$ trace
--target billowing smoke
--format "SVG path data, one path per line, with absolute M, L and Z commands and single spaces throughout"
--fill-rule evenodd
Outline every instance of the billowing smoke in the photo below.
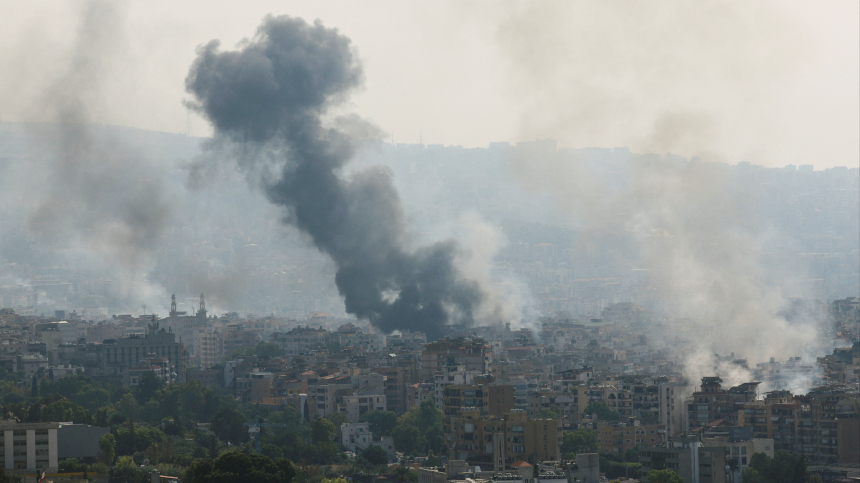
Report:
M 748 213 L 740 212 L 738 200 L 750 196 L 749 189 L 731 182 L 731 167 L 725 163 L 688 160 L 673 156 L 637 155 L 619 149 L 611 161 L 617 168 L 616 176 L 622 181 L 611 184 L 592 176 L 584 158 L 564 159 L 555 151 L 533 152 L 518 148 L 513 164 L 523 180 L 535 189 L 548 190 L 580 223 L 578 243 L 606 250 L 617 249 L 648 272 L 646 293 L 660 302 L 666 318 L 665 329 L 650 339 L 674 349 L 684 362 L 686 375 L 693 381 L 718 372 L 730 385 L 751 380 L 752 372 L 715 358 L 715 354 L 747 360 L 750 367 L 774 357 L 781 362 L 795 356 L 814 357 L 820 348 L 814 316 L 787 318 L 784 313 L 789 303 L 762 263 L 761 250 L 778 235 L 777 231 Z
M 201 48 L 187 78 L 185 87 L 197 99 L 189 105 L 213 123 L 216 137 L 209 147 L 236 157 L 245 170 L 261 184 L 269 200 L 284 209 L 284 221 L 306 233 L 317 248 L 330 256 L 336 265 L 336 283 L 347 311 L 388 332 L 398 329 L 419 330 L 437 338 L 448 323 L 471 324 L 485 297 L 477 282 L 464 279 L 454 264 L 460 248 L 451 240 L 412 250 L 400 201 L 389 172 L 382 168 L 366 169 L 345 177 L 343 170 L 362 139 L 375 135 L 375 127 L 355 117 L 332 117 L 329 113 L 363 82 L 363 72 L 349 39 L 317 21 L 313 26 L 298 18 L 266 17 L 253 39 L 234 51 L 220 51 L 216 40 Z
M 27 158 L 9 169 L 5 196 L 16 197 L 17 211 L 6 226 L 8 232 L 26 234 L 26 239 L 6 238 L 0 246 L 0 259 L 31 266 L 71 266 L 102 274 L 116 286 L 109 300 L 98 301 L 116 308 L 127 308 L 126 302 L 136 298 L 133 308 L 142 300 L 165 300 L 166 296 L 161 289 L 145 282 L 144 276 L 171 214 L 171 191 L 165 188 L 156 164 L 126 144 L 115 130 L 94 125 L 93 120 L 103 118 L 108 109 L 102 95 L 119 59 L 123 59 L 124 7 L 113 2 L 92 1 L 82 4 L 80 24 L 68 55 L 68 64 L 58 66 L 58 74 L 48 80 L 27 108 L 27 117 L 40 122 L 26 124 Z M 19 250 L 20 243 L 38 246 L 34 249 Z M 43 257 L 38 248 L 45 249 L 51 257 Z

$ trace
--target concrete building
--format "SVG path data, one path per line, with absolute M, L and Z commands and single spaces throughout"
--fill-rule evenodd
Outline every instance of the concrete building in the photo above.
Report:
M 410 403 L 408 396 L 408 387 L 418 382 L 418 362 L 417 358 L 406 356 L 408 357 L 389 357 L 384 366 L 376 367 L 372 370 L 377 373 L 385 376 L 384 389 L 384 394 L 386 398 L 388 410 L 401 414 L 405 412 L 408 408 Z
M 661 424 L 651 425 L 641 425 L 637 419 L 630 423 L 615 423 L 601 422 L 597 423 L 595 431 L 597 436 L 600 453 L 623 453 L 644 446 L 659 446 L 665 442 L 665 426 Z
M 599 453 L 582 453 L 576 455 L 575 461 L 550 461 L 542 462 L 538 465 L 539 471 L 535 483 L 595 483 L 600 481 L 599 460 Z
M 390 461 L 395 458 L 395 454 L 393 438 L 389 437 L 382 437 L 378 439 L 374 439 L 369 423 L 359 423 L 341 423 L 341 443 L 344 448 L 356 454 L 371 446 L 378 446 L 386 450 Z
M 186 311 L 178 311 L 175 294 L 171 296 L 171 305 L 168 317 L 160 320 L 159 323 L 168 330 L 175 335 L 179 342 L 191 343 L 196 330 L 203 328 L 207 325 L 207 314 L 203 294 L 200 295 L 199 307 L 197 311 L 194 315 L 188 315 Z
M 225 354 L 224 345 L 224 337 L 219 331 L 211 328 L 205 328 L 194 332 L 192 352 L 199 363 L 199 367 L 203 368 L 207 368 L 224 361 Z
M 98 442 L 101 437 L 110 432 L 110 428 L 101 427 L 82 424 L 58 423 L 57 436 L 57 456 L 60 461 L 69 458 L 76 458 L 80 461 L 89 464 L 96 462 L 100 455 L 100 450 Z
M 725 447 L 725 452 L 726 464 L 729 468 L 731 475 L 733 481 L 740 482 L 742 473 L 746 469 L 753 454 L 758 453 L 763 453 L 772 459 L 774 456 L 774 441 L 771 439 L 754 439 L 739 441 L 734 441 L 724 438 L 718 438 L 714 439 L 705 439 L 702 443 L 703 447 Z
M 26 356 L 21 356 L 18 362 L 18 366 L 24 373 L 25 379 L 32 379 L 33 377 L 40 369 L 47 370 L 48 366 L 48 359 L 39 355 L 24 355 Z
M 443 373 L 456 371 L 459 367 L 468 372 L 474 372 L 482 374 L 489 373 L 489 368 L 492 362 L 492 348 L 482 339 L 453 338 L 453 339 L 444 338 L 426 345 L 421 354 L 421 381 L 434 381 L 435 373 Z
M 266 372 L 252 372 L 246 377 L 235 379 L 235 389 L 237 400 L 242 403 L 246 403 L 263 402 L 265 399 L 273 396 L 273 390 L 274 374 Z
M 725 483 L 726 479 L 726 450 L 724 446 L 710 447 L 703 447 L 701 443 L 693 438 L 676 440 L 672 447 L 645 447 L 640 450 L 641 475 L 645 476 L 643 480 L 647 482 L 647 474 L 652 470 L 669 469 L 677 473 L 688 483 Z
M 387 406 L 385 395 L 346 395 L 342 397 L 344 408 L 345 406 L 347 419 L 351 422 L 358 422 L 362 414 L 371 411 L 385 411 Z
M 183 344 L 176 342 L 175 334 L 163 328 L 159 329 L 159 322 L 149 323 L 148 332 L 142 337 L 135 336 L 126 338 L 104 340 L 103 345 L 103 366 L 105 375 L 114 375 L 126 380 L 130 368 L 134 366 L 151 354 L 168 360 L 169 365 L 175 368 L 177 382 L 184 382 L 186 363 Z
M 308 327 L 297 327 L 285 333 L 274 333 L 271 338 L 272 342 L 276 343 L 287 356 L 291 356 L 307 354 L 314 350 L 318 350 L 325 347 L 328 343 L 330 339 L 330 332 L 321 328 L 316 329 Z
M 11 469 L 33 471 L 45 469 L 49 472 L 55 472 L 58 467 L 58 445 L 57 432 L 59 427 L 59 423 L 21 423 L 9 421 L 0 421 L 0 429 L 3 433 L 2 444 L 0 448 L 0 462 L 7 471 Z
M 483 416 L 476 410 L 465 410 L 449 419 L 450 431 L 446 433 L 446 441 L 452 451 L 451 456 L 474 465 L 493 467 L 495 471 L 502 471 L 515 462 L 521 460 L 534 463 L 551 460 L 559 460 L 562 441 L 561 423 L 557 420 L 547 419 L 528 419 L 524 411 L 514 410 L 501 417 Z
M 700 390 L 695 392 L 686 399 L 687 431 L 691 432 L 706 425 L 710 422 L 721 419 L 738 425 L 738 410 L 740 405 L 754 402 L 757 398 L 757 390 L 758 382 L 745 383 L 726 390 L 721 387 L 722 380 L 718 377 L 703 377 Z
M 453 385 L 445 386 L 443 390 L 443 404 L 441 408 L 445 416 L 449 417 L 454 416 L 463 410 L 473 408 L 478 410 L 481 416 L 501 416 L 514 409 L 514 388 L 510 385 L 501 385 L 489 384 L 487 380 L 476 380 L 476 384 L 466 385 Z

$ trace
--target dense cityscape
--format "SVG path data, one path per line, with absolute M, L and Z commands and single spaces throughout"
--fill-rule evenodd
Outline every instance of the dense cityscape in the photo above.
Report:
M 252 35 L 229 47 L 214 38 L 167 62 L 190 26 L 176 17 L 176 42 L 158 56 L 164 94 L 182 87 L 185 134 L 106 124 L 107 112 L 137 104 L 105 100 L 120 64 L 135 78 L 133 63 L 152 56 L 159 39 L 126 46 L 124 28 L 125 4 L 95 0 L 68 8 L 81 11 L 64 60 L 42 74 L 25 59 L 34 34 L 24 29 L 10 70 L 29 102 L 0 98 L 14 118 L 0 122 L 0 483 L 95 481 L 109 483 L 804 483 L 860 481 L 860 173 L 850 140 L 821 148 L 853 120 L 815 118 L 817 133 L 796 130 L 801 120 L 776 119 L 804 97 L 767 78 L 790 74 L 798 49 L 780 45 L 802 28 L 757 28 L 775 15 L 674 5 L 663 17 L 701 19 L 671 23 L 685 35 L 652 45 L 638 35 L 638 16 L 608 6 L 624 32 L 623 47 L 612 53 L 616 35 L 586 36 L 593 45 L 567 59 L 533 48 L 544 43 L 554 48 L 568 32 L 590 8 L 526 3 L 499 23 L 495 43 L 522 61 L 511 73 L 524 87 L 519 133 L 475 147 L 424 142 L 423 133 L 406 143 L 352 110 L 364 89 L 379 89 L 347 30 L 289 15 L 264 15 Z M 633 64 L 631 73 L 564 80 L 564 63 L 589 72 L 607 64 Z M 458 75 L 456 85 L 499 77 L 484 71 Z M 395 87 L 373 103 L 397 105 Z M 445 119 L 474 114 L 459 104 Z M 191 121 L 206 123 L 205 136 L 194 136 Z M 727 45 L 736 38 L 750 38 L 751 49 Z M 561 139 L 531 137 L 538 129 Z M 703 26 L 724 25 L 718 36 Z M 716 67 L 695 65 L 712 56 Z M 755 35 L 737 26 L 756 25 Z

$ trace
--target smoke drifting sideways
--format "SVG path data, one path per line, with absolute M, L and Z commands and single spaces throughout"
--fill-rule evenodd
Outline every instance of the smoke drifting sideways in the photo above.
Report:
M 646 289 L 663 306 L 662 323 L 655 325 L 651 343 L 671 349 L 683 363 L 686 377 L 694 383 L 702 377 L 717 374 L 729 385 L 752 381 L 755 364 L 773 357 L 780 362 L 797 355 L 808 361 L 824 350 L 815 326 L 824 314 L 811 313 L 787 318 L 790 301 L 782 294 L 774 277 L 803 278 L 802 274 L 790 274 L 790 266 L 774 269 L 763 262 L 763 251 L 776 240 L 785 240 L 776 228 L 739 210 L 738 200 L 748 197 L 756 187 L 733 182 L 729 164 L 668 156 L 634 154 L 618 149 L 612 159 L 621 182 L 609 183 L 592 175 L 586 159 L 564 159 L 555 151 L 519 150 L 512 163 L 521 181 L 535 190 L 548 190 L 579 223 L 577 244 L 609 250 L 617 247 L 648 273 Z M 746 358 L 748 367 L 732 362 Z
M 346 176 L 342 172 L 363 139 L 377 134 L 376 128 L 355 116 L 335 117 L 329 114 L 363 83 L 363 71 L 349 39 L 318 21 L 311 25 L 299 18 L 269 16 L 264 19 L 254 37 L 233 51 L 220 51 L 218 40 L 201 47 L 186 79 L 186 90 L 196 98 L 187 105 L 214 124 L 215 137 L 206 150 L 234 157 L 250 179 L 261 186 L 270 201 L 284 210 L 283 220 L 309 236 L 314 246 L 332 259 L 336 266 L 335 281 L 347 312 L 367 321 L 386 333 L 396 330 L 424 331 L 431 339 L 440 337 L 450 324 L 472 325 L 487 297 L 477 282 L 465 278 L 455 264 L 461 249 L 451 240 L 411 249 L 403 210 L 389 171 L 371 167 Z
M 167 300 L 162 289 L 143 281 L 154 250 L 171 216 L 171 193 L 160 183 L 157 167 L 127 145 L 109 129 L 98 128 L 90 124 L 104 106 L 102 101 L 104 85 L 122 51 L 122 32 L 126 13 L 120 4 L 93 1 L 83 4 L 80 24 L 69 54 L 69 61 L 56 78 L 49 81 L 28 108 L 28 117 L 48 122 L 24 124 L 31 161 L 7 166 L 7 196 L 16 197 L 18 209 L 6 227 L 10 232 L 25 233 L 31 238 L 6 236 L 0 250 L 0 258 L 26 265 L 69 265 L 103 274 L 128 289 L 125 295 L 115 290 L 115 300 L 103 302 L 114 307 L 128 306 L 128 297 L 146 300 Z M 51 261 L 32 249 L 32 239 L 48 251 Z

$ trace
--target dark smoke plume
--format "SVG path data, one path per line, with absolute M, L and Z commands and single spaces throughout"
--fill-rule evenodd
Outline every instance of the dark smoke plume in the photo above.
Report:
M 413 250 L 407 249 L 408 238 L 400 199 L 388 172 L 382 169 L 366 170 L 345 178 L 340 170 L 352 157 L 362 132 L 374 131 L 370 125 L 354 117 L 336 119 L 326 124 L 327 112 L 363 83 L 363 72 L 348 38 L 316 21 L 312 26 L 300 19 L 272 16 L 265 18 L 255 37 L 236 51 L 221 52 L 217 40 L 201 48 L 186 80 L 186 89 L 197 98 L 190 106 L 213 123 L 216 136 L 209 149 L 228 149 L 249 173 L 267 173 L 259 178 L 269 200 L 285 209 L 284 220 L 308 234 L 317 248 L 330 256 L 337 266 L 336 283 L 348 312 L 367 320 L 386 333 L 399 329 L 419 330 L 437 338 L 449 323 L 472 324 L 475 312 L 485 298 L 477 283 L 464 279 L 453 264 L 459 248 L 452 240 Z

